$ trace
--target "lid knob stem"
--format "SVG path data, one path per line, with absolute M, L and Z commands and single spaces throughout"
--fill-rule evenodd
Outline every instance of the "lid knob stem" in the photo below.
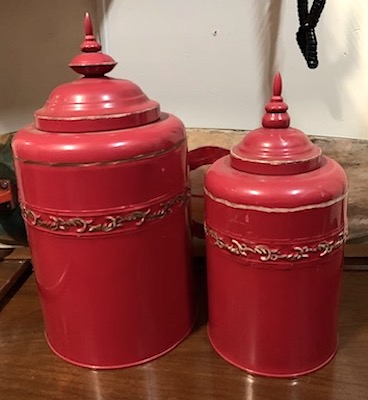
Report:
M 93 33 L 93 27 L 92 22 L 90 16 L 88 12 L 85 13 L 84 24 L 85 34 L 85 38 L 81 45 L 81 48 L 82 52 L 86 52 L 87 53 L 92 52 L 96 52 L 100 51 L 102 47 L 100 43 L 96 41 L 96 39 Z
M 288 107 L 286 103 L 285 104 L 281 95 L 282 89 L 282 80 L 281 75 L 278 71 L 274 76 L 273 87 L 273 95 L 270 100 L 270 101 L 265 107 L 266 113 L 262 120 L 262 124 L 264 128 L 285 128 L 289 127 L 290 123 L 290 117 L 288 113 L 287 114 Z
M 282 81 L 281 74 L 278 72 L 277 72 L 274 77 L 273 86 L 273 96 L 281 96 L 282 88 Z

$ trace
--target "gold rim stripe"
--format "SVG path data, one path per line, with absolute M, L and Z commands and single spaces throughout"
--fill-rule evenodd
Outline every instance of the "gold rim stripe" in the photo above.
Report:
M 22 159 L 17 156 L 14 157 L 17 161 L 26 164 L 38 165 L 47 166 L 57 167 L 90 166 L 94 166 L 113 165 L 130 162 L 157 157 L 171 152 L 181 147 L 185 143 L 186 139 L 182 139 L 174 145 L 169 148 L 163 149 L 158 150 L 153 152 L 142 154 L 127 158 L 109 161 L 102 161 L 80 162 L 49 162 L 30 160 L 26 160 Z
M 225 199 L 221 198 L 215 196 L 205 188 L 204 189 L 205 194 L 212 200 L 216 202 L 224 205 L 231 208 L 247 210 L 252 210 L 269 213 L 285 213 L 302 211 L 307 210 L 325 208 L 333 205 L 343 200 L 348 196 L 348 191 L 338 197 L 329 201 L 313 204 L 309 204 L 301 206 L 295 207 L 270 207 L 250 205 L 235 203 Z

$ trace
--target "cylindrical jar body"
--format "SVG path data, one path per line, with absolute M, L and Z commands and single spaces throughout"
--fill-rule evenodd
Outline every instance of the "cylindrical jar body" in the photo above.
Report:
M 48 133 L 29 126 L 18 132 L 13 142 L 13 148 L 21 202 L 44 316 L 47 339 L 52 349 L 63 358 L 78 365 L 96 368 L 114 368 L 133 365 L 152 359 L 170 350 L 189 333 L 193 323 L 192 279 L 190 261 L 187 154 L 185 131 L 181 121 L 171 115 L 163 114 L 157 122 L 129 129 L 98 132 L 68 133 Z
M 335 161 L 323 156 L 320 167 L 309 172 L 287 175 L 260 175 L 233 169 L 229 155 L 214 163 L 207 173 L 205 184 L 205 201 L 209 310 L 209 322 L 208 331 L 211 342 L 220 355 L 233 364 L 252 373 L 280 377 L 301 375 L 320 368 L 332 358 L 336 351 L 340 284 L 343 260 L 343 246 L 346 234 L 347 180 L 343 170 Z

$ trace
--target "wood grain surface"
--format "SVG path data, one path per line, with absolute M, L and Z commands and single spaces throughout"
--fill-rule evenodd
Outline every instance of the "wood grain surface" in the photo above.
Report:
M 339 328 L 340 338 L 339 350 L 333 361 L 321 370 L 309 375 L 295 379 L 274 379 L 252 376 L 230 365 L 219 357 L 210 346 L 206 334 L 207 311 L 206 313 L 205 269 L 202 262 L 195 266 L 198 287 L 199 317 L 193 332 L 184 342 L 171 352 L 159 359 L 144 365 L 123 370 L 105 371 L 94 371 L 74 366 L 63 361 L 49 351 L 44 339 L 42 318 L 33 275 L 0 313 L 0 399 L 13 400 L 25 399 L 30 400 L 76 399 L 81 400 L 147 399 L 152 400 L 210 399 L 279 400 L 311 399 L 318 400 L 367 400 L 368 393 L 368 273 L 345 271 L 344 276 L 341 315 Z
M 31 266 L 30 262 L 26 260 L 16 260 L 3 260 L 0 264 L 0 310 L 3 306 L 4 301 L 5 302 L 7 297 L 13 290 L 18 288 L 17 285 L 21 283 L 22 278 L 30 272 Z

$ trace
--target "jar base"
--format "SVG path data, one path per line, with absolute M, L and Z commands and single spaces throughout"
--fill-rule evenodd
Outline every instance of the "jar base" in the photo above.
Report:
M 161 352 L 150 357 L 149 357 L 135 361 L 134 362 L 109 365 L 94 365 L 77 361 L 69 358 L 65 356 L 60 353 L 53 347 L 48 338 L 46 331 L 44 333 L 45 338 L 48 345 L 52 352 L 60 358 L 65 361 L 76 366 L 90 369 L 95 370 L 100 370 L 119 369 L 132 367 L 147 363 L 156 359 L 170 352 L 186 339 L 190 334 L 196 322 L 196 317 L 188 330 L 178 341 L 176 341 L 173 345 Z
M 211 337 L 209 330 L 209 326 L 207 324 L 207 334 L 209 341 L 216 352 L 226 361 L 232 365 L 250 374 L 255 375 L 274 378 L 294 378 L 312 373 L 322 368 L 326 365 L 333 359 L 337 352 L 337 345 L 332 354 L 327 357 L 325 361 L 312 368 L 293 373 L 269 373 L 265 371 L 254 370 L 243 366 L 238 363 L 222 353 L 216 345 Z

